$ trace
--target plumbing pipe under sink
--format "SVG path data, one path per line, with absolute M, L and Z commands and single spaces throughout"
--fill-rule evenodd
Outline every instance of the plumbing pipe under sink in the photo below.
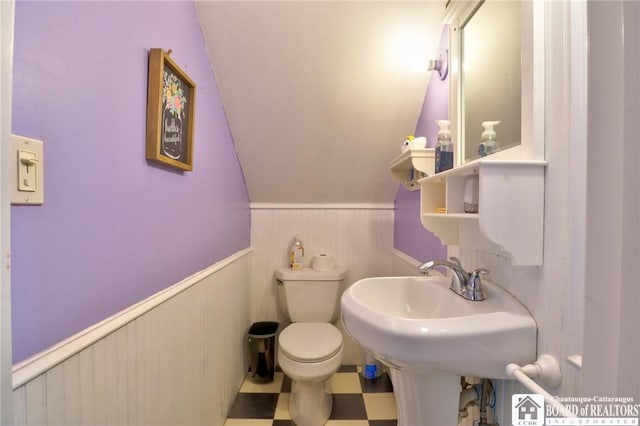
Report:
M 467 411 L 468 406 L 474 403 L 478 403 L 480 399 L 481 390 L 481 386 L 478 384 L 474 384 L 464 389 L 460 392 L 459 413 L 459 417 L 467 417 L 468 414 Z

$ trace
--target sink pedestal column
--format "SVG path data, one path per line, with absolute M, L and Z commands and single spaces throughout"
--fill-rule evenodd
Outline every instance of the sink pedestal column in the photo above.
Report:
M 435 370 L 422 370 L 389 368 L 393 382 L 398 418 L 398 426 L 442 426 L 447 425 L 454 426 L 458 424 L 458 411 L 460 388 L 460 376 Z

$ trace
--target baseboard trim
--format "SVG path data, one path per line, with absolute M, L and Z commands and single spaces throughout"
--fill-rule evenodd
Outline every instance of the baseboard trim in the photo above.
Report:
M 113 332 L 191 287 L 199 282 L 252 252 L 254 248 L 250 247 L 237 252 L 226 258 L 204 269 L 116 314 L 60 342 L 54 346 L 27 359 L 13 366 L 12 371 L 12 381 L 14 390 L 42 374 Z
M 392 250 L 392 254 L 399 258 L 411 266 L 417 268 L 424 263 L 419 261 L 403 252 L 397 249 L 393 248 Z

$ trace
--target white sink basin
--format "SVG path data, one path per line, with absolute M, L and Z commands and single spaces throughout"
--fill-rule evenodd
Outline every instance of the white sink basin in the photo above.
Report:
M 433 368 L 465 376 L 506 379 L 505 367 L 509 363 L 526 364 L 536 360 L 536 323 L 527 310 L 507 292 L 487 281 L 483 282 L 485 301 L 467 301 L 449 289 L 450 279 L 442 277 L 382 277 L 363 279 L 350 286 L 342 297 L 342 315 L 345 328 L 358 343 L 386 364 L 408 368 Z
M 529 312 L 507 292 L 487 281 L 483 282 L 485 301 L 468 301 L 449 289 L 450 278 L 417 276 L 413 277 L 385 277 L 361 279 L 347 289 L 341 299 L 342 317 L 346 331 L 365 349 L 392 369 L 400 425 L 429 425 L 456 424 L 459 386 L 459 376 L 507 379 L 505 368 L 508 363 L 527 364 L 536 361 L 536 344 L 537 326 Z M 435 415 L 433 411 L 442 411 L 442 416 Z M 421 395 L 416 401 L 414 395 Z

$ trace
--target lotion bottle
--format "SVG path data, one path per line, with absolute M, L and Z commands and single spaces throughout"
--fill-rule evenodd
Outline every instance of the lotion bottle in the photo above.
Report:
M 449 128 L 450 124 L 450 120 L 436 120 L 436 121 L 440 128 L 437 138 L 437 142 L 435 148 L 435 174 L 453 168 L 453 145 L 451 141 L 451 132 Z
M 303 269 L 304 251 L 304 247 L 302 242 L 297 234 L 296 235 L 293 242 L 290 247 L 289 254 L 289 265 L 291 269 L 295 270 L 299 270 Z
M 478 149 L 478 155 L 481 157 L 491 154 L 499 150 L 499 145 L 496 138 L 496 133 L 493 126 L 499 125 L 500 121 L 485 121 L 481 123 L 484 128 L 481 137 L 481 142 Z

